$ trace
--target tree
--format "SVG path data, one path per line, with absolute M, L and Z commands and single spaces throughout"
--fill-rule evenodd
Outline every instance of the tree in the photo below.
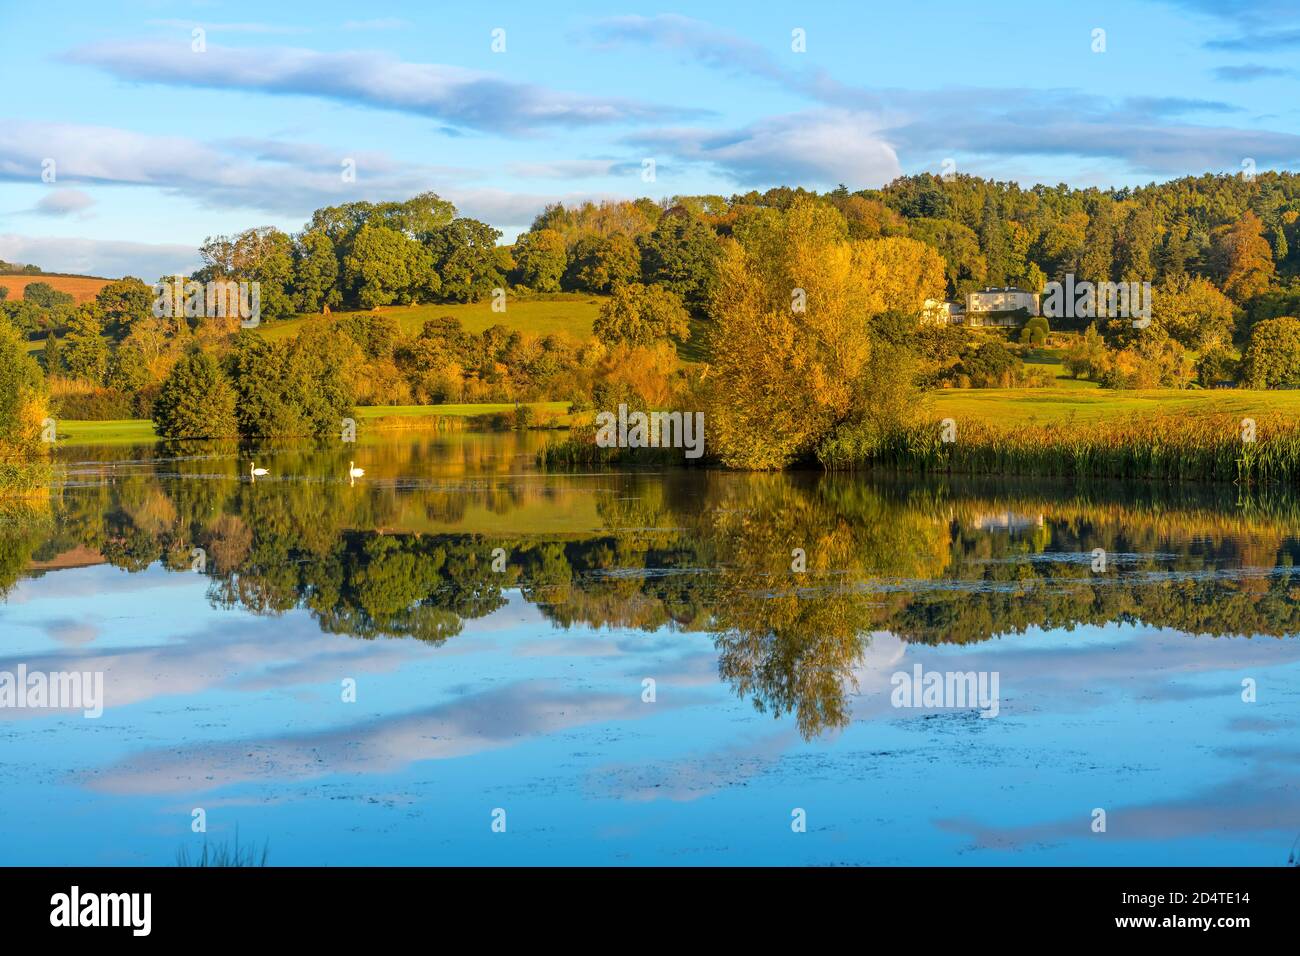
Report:
M 47 282 L 40 281 L 28 284 L 23 291 L 23 298 L 44 309 L 51 309 L 69 306 L 75 302 L 75 297 L 70 294 L 56 289 Z
M 274 227 L 266 226 L 246 230 L 234 236 L 209 237 L 199 249 L 205 265 L 193 275 L 196 280 L 202 282 L 216 281 L 257 282 L 259 288 L 260 318 L 271 321 L 293 314 L 293 301 L 290 293 L 294 269 L 292 240 L 286 233 Z
M 1089 216 L 1081 259 L 1079 265 L 1079 278 L 1098 283 L 1111 281 L 1114 261 L 1115 231 L 1113 201 L 1103 197 L 1096 200 Z
M 971 353 L 963 358 L 960 367 L 962 373 L 969 377 L 971 386 L 975 388 L 1004 388 L 1013 384 L 1015 374 L 1023 364 L 1001 341 L 993 340 L 981 344 Z
M 981 252 L 979 239 L 973 230 L 955 221 L 935 219 L 917 219 L 911 225 L 910 237 L 924 242 L 933 247 L 944 259 L 949 295 L 959 295 L 984 285 L 987 280 L 987 265 Z
M 458 218 L 428 234 L 423 241 L 432 257 L 432 267 L 441 280 L 440 301 L 476 302 L 491 294 L 494 288 L 504 288 L 505 282 L 497 253 L 496 242 L 502 235 L 500 231 L 484 223 L 469 218 Z
M 848 241 L 843 217 L 826 204 L 801 199 L 769 226 L 754 231 L 747 242 L 724 242 L 708 337 L 710 360 L 708 421 L 710 446 L 729 467 L 775 469 L 812 454 L 821 442 L 873 397 L 864 389 L 864 373 L 872 351 L 871 322 L 870 300 L 885 298 L 873 285 L 883 258 L 871 246 L 901 240 Z M 942 264 L 930 248 L 914 241 L 913 245 L 933 256 L 939 285 L 942 289 Z
M 102 336 L 102 326 L 94 306 L 88 303 L 77 308 L 70 320 L 64 342 L 65 362 L 70 375 L 96 385 L 102 385 L 107 371 L 108 361 L 108 347 Z
M 95 301 L 107 332 L 117 338 L 126 335 L 134 323 L 151 316 L 154 294 L 151 288 L 135 277 L 128 276 L 105 285 L 97 294 Z
M 416 242 L 391 228 L 366 224 L 358 232 L 344 264 L 345 282 L 360 306 L 367 309 L 389 304 L 416 301 L 420 290 L 431 290 L 438 280 L 429 268 L 429 275 L 422 274 L 432 264 L 427 252 Z
M 1300 319 L 1288 316 L 1260 321 L 1253 327 L 1243 361 L 1243 379 L 1248 388 L 1300 387 Z
M 686 341 L 690 334 L 689 323 L 690 317 L 678 295 L 665 288 L 634 283 L 616 285 L 609 300 L 602 304 L 599 314 L 593 325 L 593 333 L 606 345 L 625 343 L 631 345 L 646 345 L 671 339 Z
M 1206 279 L 1176 273 L 1154 291 L 1152 306 L 1152 317 L 1168 334 L 1186 347 L 1201 350 L 1219 345 L 1230 344 L 1237 310 L 1233 302 Z
M 297 310 L 306 313 L 320 313 L 327 307 L 336 307 L 341 304 L 342 296 L 338 284 L 339 265 L 334 245 L 324 230 L 308 230 L 299 236 L 294 248 L 294 299 Z
M 1095 378 L 1104 364 L 1106 352 L 1105 343 L 1094 322 L 1088 326 L 1083 336 L 1073 342 L 1065 349 L 1064 364 L 1073 378 Z
M 35 492 L 40 489 L 42 480 L 48 476 L 48 444 L 42 441 L 42 423 L 46 416 L 46 385 L 39 366 L 27 353 L 26 344 L 15 329 L 0 320 L 0 495 Z
M 51 330 L 46 336 L 42 352 L 42 363 L 46 376 L 60 375 L 64 369 L 60 345 L 57 335 Z
M 992 193 L 988 193 L 982 212 L 979 230 L 979 240 L 981 252 L 986 263 L 987 281 L 994 286 L 1005 286 L 1012 268 L 1007 227 L 998 209 Z
M 1037 346 L 1045 346 L 1050 329 L 1047 318 L 1036 316 L 1031 318 L 1021 330 L 1019 341 Z
M 364 362 L 364 356 L 352 337 L 324 324 L 309 324 L 291 341 L 270 343 L 255 333 L 242 332 L 229 364 L 237 395 L 236 416 L 239 434 L 245 438 L 275 436 L 293 437 L 338 435 L 342 419 L 351 416 L 357 386 L 355 377 Z
M 534 291 L 543 292 L 559 291 L 561 278 L 566 267 L 566 249 L 564 240 L 558 232 L 549 228 L 523 234 L 514 247 L 514 257 L 519 283 Z
M 564 288 L 596 293 L 607 293 L 616 283 L 629 283 L 638 281 L 641 275 L 640 255 L 635 244 L 623 234 L 617 233 L 610 236 L 587 235 L 578 239 L 571 251 L 563 281 Z
M 1253 212 L 1246 210 L 1235 223 L 1218 228 L 1214 234 L 1212 261 L 1224 293 L 1239 304 L 1266 291 L 1274 274 L 1273 251 L 1263 233 L 1263 223 Z
M 653 230 L 637 239 L 641 256 L 643 281 L 647 284 L 660 285 L 678 295 L 693 309 L 702 309 L 710 299 L 716 285 L 719 250 L 717 239 L 709 226 L 682 209 L 673 209 L 663 215 Z
M 163 381 L 153 407 L 153 423 L 159 435 L 168 439 L 192 439 L 229 437 L 238 434 L 235 411 L 236 394 L 223 370 L 213 356 L 193 349 L 179 361 Z

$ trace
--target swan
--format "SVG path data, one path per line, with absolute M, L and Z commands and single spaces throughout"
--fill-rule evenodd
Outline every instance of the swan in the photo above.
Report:
M 251 480 L 255 481 L 255 478 L 259 476 L 265 476 L 269 474 L 268 469 L 257 467 L 255 463 L 250 463 L 250 474 Z
M 355 479 L 364 476 L 365 472 L 364 469 L 355 467 L 355 462 L 351 461 L 350 460 L 348 473 L 350 480 L 350 484 L 355 484 Z

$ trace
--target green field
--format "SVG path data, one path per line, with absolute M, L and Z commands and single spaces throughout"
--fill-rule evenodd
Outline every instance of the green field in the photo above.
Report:
M 134 419 L 100 421 L 78 420 L 59 420 L 58 425 L 59 444 L 67 446 L 147 443 L 158 440 L 151 421 Z M 404 419 L 452 417 L 471 417 L 514 412 L 514 403 L 482 403 L 478 404 L 449 404 L 429 406 L 369 406 L 355 409 L 358 423 L 377 422 L 385 418 Z M 566 414 L 570 405 L 567 401 L 526 403 L 536 412 L 561 416 Z M 383 423 L 373 425 L 376 430 L 383 430 Z
M 595 295 L 559 293 L 514 301 L 507 296 L 505 312 L 493 312 L 490 300 L 467 304 L 437 304 L 381 307 L 378 311 L 396 318 L 403 332 L 408 335 L 418 333 L 425 321 L 446 316 L 455 317 L 468 332 L 479 333 L 494 325 L 501 324 L 513 330 L 535 335 L 564 334 L 578 340 L 590 339 L 593 322 L 604 298 Z M 273 341 L 293 336 L 305 322 L 320 320 L 320 316 L 306 315 L 263 325 L 259 330 L 266 339 Z M 339 311 L 334 317 L 348 314 Z
M 937 390 L 929 394 L 930 409 L 934 416 L 985 420 L 993 424 L 1046 423 L 1070 419 L 1094 421 L 1148 414 L 1184 414 L 1190 416 L 1225 413 L 1246 416 L 1280 413 L 1300 416 L 1300 390 L 1186 390 L 1166 389 L 1121 391 L 1060 387 L 1031 389 L 959 389 Z

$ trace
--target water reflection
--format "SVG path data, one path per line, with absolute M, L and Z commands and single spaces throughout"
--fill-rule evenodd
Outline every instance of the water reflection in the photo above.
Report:
M 1028 632 L 1122 623 L 1218 637 L 1295 635 L 1300 630 L 1299 505 L 1287 495 L 1240 500 L 1232 487 L 1167 490 L 1154 486 L 1082 490 L 1057 484 L 913 483 L 816 474 L 729 474 L 700 470 L 540 473 L 531 464 L 543 436 L 450 434 L 338 447 L 266 446 L 253 451 L 215 444 L 64 451 L 70 479 L 46 511 L 8 514 L 0 524 L 0 595 L 19 579 L 102 563 L 133 573 L 157 566 L 179 574 L 203 574 L 209 606 L 269 617 L 304 609 L 324 635 L 411 639 L 440 646 L 517 596 L 560 630 L 576 626 L 698 633 L 714 644 L 717 675 L 761 712 L 793 717 L 799 733 L 809 739 L 849 725 L 868 650 L 884 633 L 911 645 L 969 645 Z M 246 470 L 252 453 L 271 473 L 251 483 Z M 348 462 L 365 467 L 365 477 L 351 482 Z M 504 570 L 493 570 L 495 548 L 506 555 Z

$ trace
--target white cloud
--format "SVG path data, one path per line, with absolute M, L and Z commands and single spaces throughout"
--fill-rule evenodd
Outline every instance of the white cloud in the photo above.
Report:
M 163 275 L 179 273 L 187 274 L 201 265 L 196 247 L 184 244 L 150 243 L 70 237 L 32 237 L 13 234 L 0 234 L 0 260 L 34 264 L 49 272 L 62 272 L 118 278 L 124 275 L 134 275 L 150 282 Z
M 858 186 L 880 186 L 901 174 L 901 167 L 893 146 L 882 136 L 880 120 L 870 114 L 843 110 L 818 110 L 765 119 L 742 129 L 717 131 L 688 128 L 666 129 L 630 138 L 631 143 L 685 160 L 708 163 L 743 187 L 763 187 L 777 185 L 834 186 L 841 182 Z
M 95 204 L 95 199 L 85 192 L 77 189 L 63 188 L 48 193 L 37 202 L 34 211 L 41 215 L 54 216 L 67 216 L 76 214 L 84 217 L 88 209 Z
M 80 47 L 64 55 L 67 61 L 95 67 L 124 80 L 159 83 L 168 85 L 320 97 L 364 107 L 399 111 L 433 118 L 460 127 L 505 134 L 549 128 L 568 128 L 621 123 L 659 122 L 702 114 L 699 110 L 654 105 L 628 99 L 569 93 L 509 80 L 487 73 L 441 64 L 407 62 L 377 51 L 322 52 L 299 48 L 232 48 L 209 44 L 205 53 L 190 54 L 188 36 L 183 43 L 153 40 L 100 42 Z

